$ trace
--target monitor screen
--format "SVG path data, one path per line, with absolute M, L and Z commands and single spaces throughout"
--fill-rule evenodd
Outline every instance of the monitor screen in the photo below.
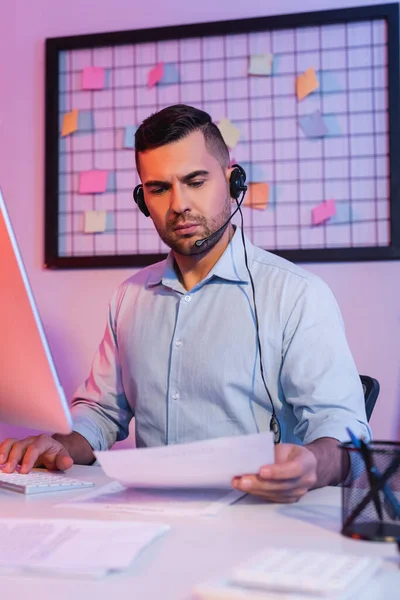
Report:
M 6 423 L 56 433 L 69 433 L 73 424 L 67 401 L 59 381 L 44 330 L 18 247 L 2 194 L 0 189 L 0 424 Z

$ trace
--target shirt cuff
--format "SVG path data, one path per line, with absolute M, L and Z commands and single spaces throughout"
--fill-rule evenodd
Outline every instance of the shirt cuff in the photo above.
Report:
M 88 442 L 94 451 L 107 450 L 110 448 L 101 428 L 96 425 L 93 421 L 87 417 L 75 417 L 73 420 L 72 430 L 78 433 L 84 437 Z

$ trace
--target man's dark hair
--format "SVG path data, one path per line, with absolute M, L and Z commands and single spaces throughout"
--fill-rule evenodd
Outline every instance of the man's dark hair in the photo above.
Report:
M 212 121 L 211 116 L 206 112 L 191 106 L 178 104 L 163 109 L 151 115 L 142 122 L 135 134 L 135 157 L 137 170 L 139 171 L 139 153 L 154 149 L 182 139 L 195 131 L 202 131 L 207 149 L 220 163 L 223 169 L 228 168 L 230 162 L 228 149 L 219 129 Z

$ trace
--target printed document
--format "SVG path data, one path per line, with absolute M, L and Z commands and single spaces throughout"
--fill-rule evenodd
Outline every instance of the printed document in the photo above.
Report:
M 0 574 L 39 572 L 54 576 L 101 577 L 109 573 L 126 569 L 143 549 L 149 543 L 169 529 L 168 525 L 149 523 L 94 520 L 81 520 L 65 519 L 61 520 L 33 519 L 0 519 Z
M 172 489 L 162 488 L 155 489 L 137 488 L 127 488 L 118 482 L 114 481 L 70 500 L 57 506 L 62 507 L 108 512 L 137 513 L 149 515 L 192 516 L 213 516 L 225 506 L 232 504 L 246 494 L 237 490 L 229 489 L 225 490 L 221 489 L 210 490 L 193 488 L 189 489 L 176 488 Z
M 274 463 L 274 448 L 272 432 L 263 433 L 219 438 L 196 442 L 157 447 L 94 452 L 105 474 L 127 487 L 164 488 L 197 488 L 214 489 L 218 488 L 229 489 L 234 476 L 257 473 L 262 465 Z

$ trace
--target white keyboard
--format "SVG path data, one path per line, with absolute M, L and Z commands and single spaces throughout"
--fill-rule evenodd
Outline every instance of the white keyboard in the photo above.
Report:
M 42 469 L 33 469 L 29 474 L 20 474 L 19 472 L 5 473 L 2 471 L 0 465 L 0 488 L 11 490 L 19 493 L 28 495 L 49 492 L 54 492 L 71 490 L 75 490 L 92 487 L 95 483 L 75 479 L 67 476 L 64 473 L 47 471 Z
M 366 582 L 376 573 L 382 563 L 380 559 L 359 556 L 290 549 L 278 549 L 270 548 L 255 556 L 248 562 L 237 567 L 229 576 L 229 581 L 235 585 L 260 590 L 326 597 L 338 595 Z

